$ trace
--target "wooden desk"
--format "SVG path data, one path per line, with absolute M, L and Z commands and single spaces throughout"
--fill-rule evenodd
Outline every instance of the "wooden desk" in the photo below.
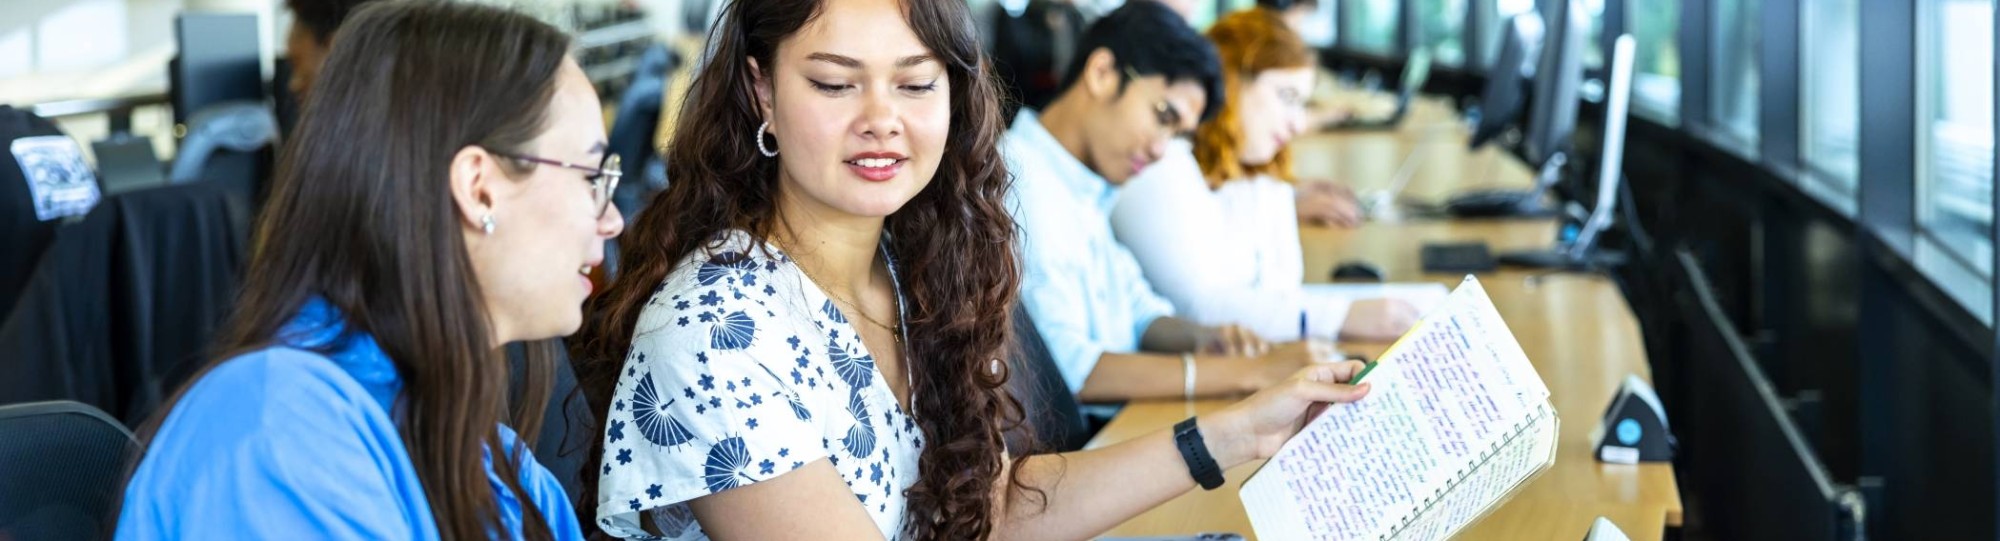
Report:
M 1671 464 L 1609 465 L 1592 459 L 1589 437 L 1610 398 L 1628 372 L 1651 378 L 1636 320 L 1613 282 L 1590 275 L 1539 275 L 1533 271 L 1503 270 L 1479 278 L 1550 390 L 1562 422 L 1557 463 L 1508 502 L 1461 535 L 1468 539 L 1579 539 L 1597 515 L 1609 517 L 1634 539 L 1660 539 L 1665 526 L 1678 526 L 1682 520 L 1682 504 Z M 1461 277 L 1422 274 L 1417 252 L 1423 242 L 1482 241 L 1498 251 L 1546 247 L 1555 234 L 1553 221 L 1445 221 L 1431 222 L 1371 223 L 1351 231 L 1306 227 L 1301 232 L 1307 281 L 1324 281 L 1338 262 L 1353 259 L 1372 261 L 1393 281 L 1427 281 L 1456 285 Z M 1300 143 L 1322 159 L 1318 172 L 1365 171 L 1393 156 L 1401 160 L 1411 150 L 1425 152 L 1409 191 L 1441 195 L 1466 184 L 1521 185 L 1529 178 L 1524 167 L 1510 158 L 1490 159 L 1456 145 L 1432 144 L 1421 134 L 1396 133 L 1321 135 Z M 1258 466 L 1253 462 L 1228 471 L 1229 486 L 1219 490 L 1190 492 L 1112 530 L 1114 536 L 1170 535 L 1214 531 L 1241 533 L 1254 538 L 1235 488 Z M 1166 428 L 1188 416 L 1218 409 L 1227 401 L 1158 401 L 1130 403 L 1090 444 L 1098 447 Z M 1387 344 L 1346 344 L 1349 348 L 1376 353 Z M 1365 177 L 1336 175 L 1368 190 Z

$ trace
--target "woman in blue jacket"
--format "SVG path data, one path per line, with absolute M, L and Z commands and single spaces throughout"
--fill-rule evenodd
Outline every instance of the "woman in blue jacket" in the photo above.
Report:
M 510 403 L 503 343 L 565 336 L 579 327 L 591 269 L 602 260 L 604 241 L 623 230 L 623 218 L 607 204 L 620 168 L 607 153 L 599 103 L 562 32 L 518 13 L 472 5 L 383 2 L 358 11 L 337 37 L 283 160 L 268 205 L 258 222 L 256 247 L 235 313 L 215 345 L 218 354 L 141 432 L 148 445 L 126 488 L 116 535 L 122 539 L 255 539 L 282 538 L 399 539 L 577 539 L 582 535 L 571 505 L 557 482 L 506 424 L 509 412 L 520 412 L 528 435 L 547 398 L 548 357 L 529 360 L 524 399 Z

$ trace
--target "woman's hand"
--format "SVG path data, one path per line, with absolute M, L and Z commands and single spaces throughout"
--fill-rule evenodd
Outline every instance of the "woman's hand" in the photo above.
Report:
M 1356 301 L 1350 307 L 1349 312 L 1340 332 L 1341 339 L 1370 342 L 1387 342 L 1399 338 L 1418 322 L 1420 315 L 1414 306 L 1403 300 L 1391 298 L 1379 298 Z
M 1274 346 L 1262 356 L 1245 360 L 1253 368 L 1242 383 L 1241 393 L 1247 395 L 1282 384 L 1296 376 L 1300 370 L 1315 365 L 1325 363 L 1342 358 L 1331 342 L 1310 340 L 1286 343 Z
M 1360 224 L 1364 217 L 1360 203 L 1352 190 L 1343 185 L 1329 181 L 1302 181 L 1297 184 L 1296 193 L 1296 207 L 1299 220 L 1313 225 L 1324 226 L 1354 227 Z
M 1366 364 L 1358 361 L 1314 364 L 1298 371 L 1289 379 L 1261 391 L 1225 409 L 1201 418 L 1198 425 L 1213 457 L 1225 469 L 1256 459 L 1268 458 L 1329 403 L 1350 402 L 1362 399 L 1369 393 L 1370 384 L 1348 385 Z
M 1208 329 L 1208 333 L 1200 338 L 1197 350 L 1205 354 L 1245 357 L 1259 357 L 1270 351 L 1271 347 L 1267 341 L 1250 329 L 1233 324 L 1219 326 Z

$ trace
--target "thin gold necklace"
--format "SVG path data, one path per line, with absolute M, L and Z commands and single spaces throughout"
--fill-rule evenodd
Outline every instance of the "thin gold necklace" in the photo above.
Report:
M 898 344 L 902 344 L 902 337 L 897 326 L 885 324 L 868 315 L 858 304 L 836 294 L 832 289 L 824 286 L 829 282 L 820 279 L 797 259 L 793 258 L 792 263 L 822 290 L 830 298 L 853 309 L 854 313 L 858 315 L 864 320 L 889 332 Z

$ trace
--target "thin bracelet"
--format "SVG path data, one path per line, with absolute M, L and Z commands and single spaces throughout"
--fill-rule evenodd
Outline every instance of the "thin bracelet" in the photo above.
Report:
M 1182 358 L 1184 366 L 1184 396 L 1186 400 L 1192 401 L 1195 395 L 1196 377 L 1196 370 L 1195 359 L 1192 353 L 1183 353 Z

